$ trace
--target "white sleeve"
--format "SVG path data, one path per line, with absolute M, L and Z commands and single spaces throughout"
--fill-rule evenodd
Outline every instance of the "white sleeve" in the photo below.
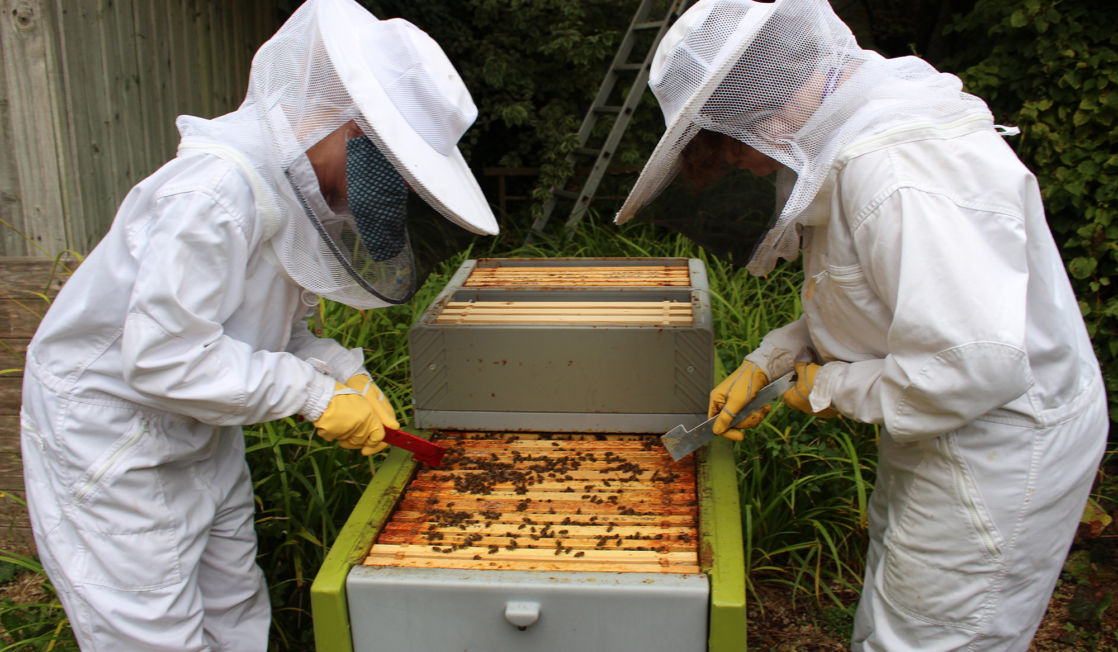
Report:
M 368 373 L 364 367 L 364 351 L 360 348 L 347 349 L 333 339 L 320 337 L 312 333 L 308 326 L 307 321 L 315 309 L 312 305 L 303 315 L 297 315 L 292 324 L 292 329 L 287 351 L 306 361 L 323 373 L 342 383 L 358 373 Z
M 287 352 L 258 351 L 245 342 L 226 336 L 221 325 L 243 301 L 250 239 L 244 221 L 207 191 L 188 191 L 159 199 L 142 250 L 138 251 L 138 270 L 122 335 L 123 377 L 136 391 L 150 399 L 151 406 L 217 425 L 240 425 L 263 422 L 299 413 L 313 420 L 320 416 L 333 394 L 334 380 L 315 370 L 310 364 Z
M 817 374 L 811 398 L 815 409 L 829 405 L 860 421 L 884 424 L 892 436 L 903 441 L 936 436 L 956 429 L 1025 393 L 1033 382 L 1025 346 L 1027 280 L 1025 223 L 1022 216 L 957 204 L 944 195 L 903 187 L 884 199 L 865 219 L 853 227 L 855 246 L 868 280 L 894 313 L 888 332 L 888 354 L 882 359 L 846 363 L 830 362 Z
M 756 350 L 747 355 L 745 359 L 753 362 L 759 366 L 770 380 L 792 371 L 796 358 L 811 345 L 811 341 L 806 321 L 802 315 L 799 319 L 767 333 Z

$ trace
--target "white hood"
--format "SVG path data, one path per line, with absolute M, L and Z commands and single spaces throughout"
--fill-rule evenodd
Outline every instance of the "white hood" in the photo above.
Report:
M 183 139 L 180 154 L 196 149 L 239 153 L 259 176 L 253 188 L 272 251 L 294 281 L 314 293 L 361 309 L 387 305 L 367 292 L 345 272 L 312 225 L 284 172 L 312 146 L 351 120 L 383 151 L 414 191 L 448 220 L 477 234 L 497 234 L 497 221 L 456 144 L 478 113 L 458 73 L 432 38 L 403 19 L 379 20 L 352 0 L 307 0 L 260 49 L 253 59 L 246 99 L 236 111 L 211 120 L 181 115 L 177 124 Z
M 982 100 L 962 92 L 959 78 L 939 72 L 917 57 L 886 59 L 857 45 L 854 36 L 825 0 L 777 0 L 769 4 L 747 0 L 703 0 L 684 13 L 663 38 L 654 57 L 649 83 L 664 112 L 667 128 L 615 220 L 618 224 L 628 221 L 657 196 L 679 171 L 679 154 L 701 128 L 731 136 L 784 165 L 777 188 L 783 188 L 773 223 L 747 266 L 754 275 L 768 273 L 780 257 L 794 259 L 800 247 L 796 225 L 809 217 L 805 215 L 842 148 L 856 140 L 911 123 L 947 124 L 976 115 L 991 115 Z

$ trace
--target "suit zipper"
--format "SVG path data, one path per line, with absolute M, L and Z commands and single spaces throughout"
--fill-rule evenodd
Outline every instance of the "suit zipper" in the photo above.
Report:
M 141 427 L 101 466 L 79 490 L 75 495 L 75 500 L 80 503 L 104 476 L 121 458 L 125 453 L 137 444 L 146 432 L 147 428 L 147 423 L 141 423 Z
M 863 271 L 859 270 L 857 271 L 853 271 L 837 273 L 833 271 L 826 271 L 827 276 L 838 284 L 847 284 L 864 279 L 865 275 Z
M 30 420 L 25 417 L 21 411 L 20 423 L 21 431 L 26 433 L 33 438 L 41 451 L 47 450 L 42 436 L 35 427 L 32 426 Z
M 968 484 L 960 467 L 961 461 L 953 450 L 952 471 L 955 481 L 957 490 L 963 502 L 968 515 L 983 545 L 992 559 L 1000 559 L 1001 551 L 995 537 L 992 533 L 974 501 L 972 494 L 968 489 Z

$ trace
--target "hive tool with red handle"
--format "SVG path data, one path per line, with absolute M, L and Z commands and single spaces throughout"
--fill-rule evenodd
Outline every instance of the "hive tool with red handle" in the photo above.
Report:
M 399 447 L 412 452 L 415 459 L 432 467 L 440 467 L 443 457 L 446 452 L 445 448 L 434 443 L 403 431 L 385 427 L 385 436 L 384 441 L 393 446 Z

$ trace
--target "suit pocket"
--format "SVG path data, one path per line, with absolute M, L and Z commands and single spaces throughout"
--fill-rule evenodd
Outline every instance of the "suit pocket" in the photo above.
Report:
M 808 280 L 804 295 L 804 309 L 808 319 L 823 327 L 813 330 L 813 336 L 819 338 L 818 346 L 840 359 L 859 359 L 866 356 L 881 357 L 887 352 L 882 348 L 887 340 L 887 329 L 892 319 L 891 311 L 877 296 L 868 284 L 862 268 L 857 265 L 842 267 L 829 267 Z
M 966 465 L 959 453 L 954 433 L 916 444 L 925 452 L 915 468 L 899 471 L 904 476 L 894 486 L 903 489 L 891 500 L 890 511 L 897 515 L 885 537 L 883 594 L 895 607 L 925 621 L 975 629 L 980 625 L 993 583 L 1003 564 L 1005 542 L 997 531 Z
M 72 546 L 71 563 L 76 575 L 74 582 L 106 586 L 122 590 L 155 589 L 179 582 L 182 576 L 178 545 L 182 530 L 181 519 L 172 513 L 167 504 L 158 433 L 153 431 L 152 420 L 138 413 L 129 423 L 128 427 L 89 467 L 72 487 L 67 513 L 72 530 L 64 535 Z
M 116 439 L 102 455 L 93 462 L 73 488 L 72 493 L 73 502 L 80 506 L 93 500 L 95 495 L 104 487 L 110 485 L 128 466 L 130 454 L 143 443 L 144 438 L 149 435 L 148 419 L 138 414 L 132 421 L 125 433 Z

